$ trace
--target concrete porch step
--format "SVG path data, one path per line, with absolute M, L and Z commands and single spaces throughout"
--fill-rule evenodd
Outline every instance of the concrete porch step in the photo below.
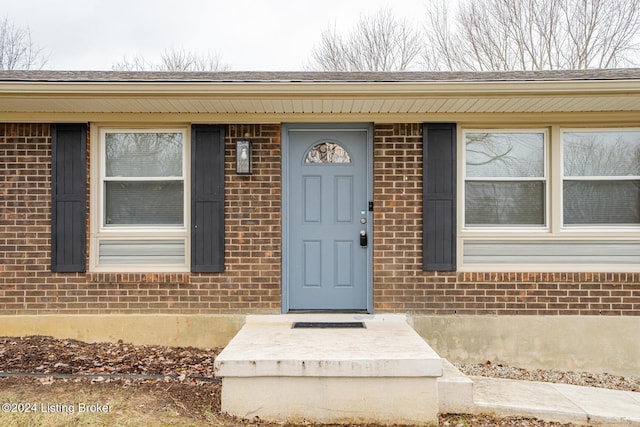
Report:
M 474 397 L 473 380 L 463 373 L 447 360 L 443 358 L 443 376 L 437 379 L 439 403 L 439 413 L 470 413 L 474 411 Z
M 423 424 L 435 421 L 440 410 L 438 394 L 440 388 L 449 395 L 459 395 L 456 386 L 469 387 L 451 365 L 446 367 L 450 376 L 438 384 L 443 372 L 443 361 L 409 325 L 404 315 L 297 314 L 293 315 L 248 316 L 246 324 L 216 359 L 216 375 L 222 378 L 222 410 L 240 417 L 259 417 L 272 420 L 309 420 L 328 423 L 361 422 Z M 349 322 L 360 321 L 365 323 L 365 329 L 340 328 L 292 329 L 293 322 Z M 467 403 L 463 400 L 452 402 L 450 406 L 454 408 Z
M 403 315 L 301 315 L 249 316 L 245 325 L 216 360 L 216 374 L 222 378 L 222 410 L 243 418 L 259 417 L 266 420 L 311 421 L 329 423 L 353 422 L 389 424 L 428 424 L 435 421 L 438 413 L 487 413 L 497 415 L 529 416 L 551 421 L 623 426 L 640 426 L 640 393 L 557 384 L 475 377 L 469 378 L 446 360 L 440 358 L 408 324 Z M 292 322 L 364 322 L 367 329 L 291 329 Z

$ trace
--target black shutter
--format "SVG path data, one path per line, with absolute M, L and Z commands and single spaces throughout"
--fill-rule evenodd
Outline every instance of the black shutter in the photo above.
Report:
M 192 135 L 191 208 L 192 223 L 191 244 L 191 272 L 224 272 L 224 130 L 223 126 L 203 125 L 192 125 Z
M 424 155 L 423 176 L 423 271 L 452 271 L 456 269 L 456 123 L 424 123 L 423 128 L 423 151 Z
M 85 124 L 55 124 L 51 126 L 52 140 L 52 234 L 51 238 L 52 246 L 52 272 L 86 272 L 86 142 L 87 128 Z

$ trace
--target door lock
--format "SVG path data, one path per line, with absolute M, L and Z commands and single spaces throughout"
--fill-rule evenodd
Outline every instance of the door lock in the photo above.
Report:
M 360 247 L 367 247 L 368 245 L 368 241 L 367 234 L 366 230 L 361 230 L 360 233 Z

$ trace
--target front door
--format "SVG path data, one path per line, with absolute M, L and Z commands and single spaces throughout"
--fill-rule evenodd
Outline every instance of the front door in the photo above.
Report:
M 285 180 L 284 219 L 285 231 L 283 267 L 283 310 L 316 310 L 371 311 L 371 223 L 372 213 L 369 208 L 370 194 L 369 176 L 370 170 L 369 144 L 371 132 L 368 126 L 332 126 L 285 126 L 285 144 L 288 155 L 285 159 Z

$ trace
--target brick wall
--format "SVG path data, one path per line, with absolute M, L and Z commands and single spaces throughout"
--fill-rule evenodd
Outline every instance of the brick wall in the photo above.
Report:
M 232 125 L 227 128 L 226 155 L 226 272 L 207 274 L 162 274 L 50 273 L 50 195 L 51 142 L 49 125 L 27 124 L 0 124 L 0 314 L 77 313 L 212 313 L 279 312 L 281 299 L 281 166 L 280 125 Z M 460 273 L 422 272 L 422 126 L 418 124 L 380 124 L 374 129 L 374 307 L 377 312 L 411 312 L 431 314 L 626 315 L 640 315 L 640 274 L 610 273 Z M 254 152 L 254 174 L 250 176 L 235 175 L 235 140 L 246 135 L 252 137 Z
M 65 278 L 50 278 L 50 228 L 51 170 L 50 129 L 49 125 L 0 124 L 0 312 L 14 313 L 28 305 L 39 304 L 42 308 L 47 304 L 43 302 L 53 295 L 58 283 L 64 283 Z
M 374 197 L 375 201 L 374 222 L 374 305 L 376 311 L 412 312 L 430 314 L 564 315 L 640 315 L 640 274 L 614 273 L 478 273 L 422 272 L 422 124 L 383 124 L 374 126 Z
M 426 293 L 428 286 L 435 287 L 436 281 L 430 279 L 428 285 L 422 268 L 422 124 L 385 124 L 374 126 L 374 309 L 383 311 L 432 310 L 437 302 Z
M 0 192 L 2 199 L 0 206 L 0 314 L 77 313 L 206 313 L 279 312 L 281 299 L 280 284 L 280 127 L 276 125 L 240 125 L 227 127 L 226 152 L 226 273 L 203 273 L 157 274 L 51 273 L 50 230 L 51 139 L 49 125 L 23 124 L 0 124 Z M 251 176 L 235 175 L 235 140 L 246 135 L 253 139 L 255 173 Z

